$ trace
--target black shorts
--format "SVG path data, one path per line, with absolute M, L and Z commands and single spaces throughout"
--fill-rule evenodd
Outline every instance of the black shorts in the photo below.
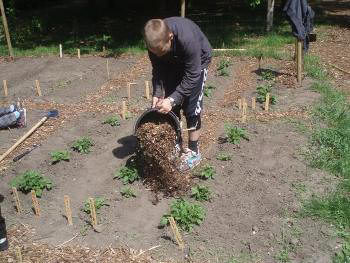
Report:
M 198 131 L 201 127 L 201 114 L 203 107 L 204 86 L 207 78 L 207 74 L 208 72 L 206 68 L 201 71 L 201 75 L 196 86 L 194 88 L 190 96 L 185 98 L 182 105 L 176 105 L 172 110 L 181 120 L 180 110 L 182 109 L 184 114 L 186 118 L 187 128 L 196 128 Z M 166 91 L 165 97 L 169 96 L 171 93 L 167 94 Z

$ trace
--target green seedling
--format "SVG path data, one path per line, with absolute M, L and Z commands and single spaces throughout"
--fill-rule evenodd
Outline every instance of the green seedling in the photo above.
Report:
M 208 186 L 201 186 L 199 185 L 192 188 L 191 189 L 192 193 L 191 196 L 196 199 L 194 200 L 201 201 L 210 201 L 212 193 Z
M 207 86 L 205 86 L 204 89 L 204 96 L 209 97 L 213 96 L 212 95 L 213 90 L 217 88 L 216 87 L 209 85 Z
M 118 117 L 116 116 L 110 116 L 112 117 L 108 117 L 102 124 L 108 124 L 113 127 L 118 126 L 120 126 L 120 122 Z
M 257 98 L 256 98 L 259 103 L 263 103 L 265 102 L 267 93 L 271 93 L 271 85 L 265 84 L 257 87 L 257 94 L 258 94 Z M 270 94 L 270 104 L 275 105 L 277 102 L 276 96 Z
M 98 197 L 94 198 L 94 200 L 95 205 L 96 213 L 99 213 L 99 209 L 103 206 L 110 206 L 108 205 L 110 204 L 106 203 L 106 199 L 102 197 Z M 88 214 L 92 213 L 91 212 L 91 210 L 89 200 L 85 200 L 83 206 L 83 211 Z
M 263 80 L 267 81 L 271 81 L 275 79 L 275 77 L 274 73 L 270 70 L 264 70 L 261 72 L 261 76 Z
M 200 225 L 205 217 L 205 211 L 203 207 L 199 205 L 191 203 L 183 199 L 179 199 L 172 202 L 170 206 L 170 213 L 163 216 L 159 225 L 164 226 L 169 223 L 169 217 L 172 216 L 182 230 L 189 232 L 192 230 L 194 225 Z
M 209 179 L 214 179 L 214 177 L 216 174 L 215 168 L 212 166 L 208 164 L 204 166 L 200 172 L 199 177 L 206 180 Z
M 91 151 L 90 148 L 94 145 L 92 141 L 89 137 L 83 137 L 79 139 L 72 145 L 73 150 L 77 151 L 81 153 L 86 153 L 86 154 L 90 152 Z
M 218 68 L 217 66 L 218 75 L 221 76 L 229 76 L 229 72 L 227 68 L 231 65 L 230 61 L 228 60 L 221 60 L 219 63 Z
M 218 160 L 223 161 L 227 161 L 231 160 L 231 156 L 229 154 L 223 153 L 219 153 L 216 158 Z
M 123 182 L 124 186 L 126 184 L 130 184 L 139 179 L 139 177 L 137 169 L 133 167 L 129 167 L 125 166 L 126 167 L 123 167 L 115 174 L 114 178 L 117 178 L 119 179 Z
M 287 249 L 283 249 L 274 257 L 279 261 L 277 262 L 281 262 L 285 263 L 290 262 L 289 253 Z
M 49 190 L 51 190 L 53 185 L 51 180 L 43 177 L 42 175 L 35 171 L 26 171 L 25 173 L 19 176 L 14 178 L 10 183 L 11 187 L 15 187 L 25 193 L 27 193 L 34 189 L 35 192 L 37 197 L 41 197 L 44 189 Z
M 64 151 L 54 151 L 50 153 L 52 160 L 52 164 L 54 164 L 63 160 L 64 161 L 69 161 L 70 159 L 70 153 L 66 150 L 62 150 Z
M 248 140 L 250 140 L 249 139 L 246 133 L 246 130 L 242 128 L 236 127 L 238 126 L 229 125 L 225 125 L 225 128 L 227 137 L 227 141 L 232 144 L 239 144 L 242 138 Z
M 129 187 L 126 187 L 122 188 L 120 192 L 123 197 L 128 198 L 132 197 L 136 197 L 136 195 L 134 191 Z

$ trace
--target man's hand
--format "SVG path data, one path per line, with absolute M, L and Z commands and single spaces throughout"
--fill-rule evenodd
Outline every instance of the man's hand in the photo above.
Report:
M 158 109 L 157 104 L 162 103 L 160 102 L 164 99 L 161 97 L 153 97 L 152 100 L 152 108 L 153 108 L 157 107 Z
M 169 113 L 172 109 L 171 103 L 169 99 L 167 98 L 165 99 L 163 99 L 156 104 L 156 106 L 159 110 L 160 113 L 164 113 L 165 114 Z

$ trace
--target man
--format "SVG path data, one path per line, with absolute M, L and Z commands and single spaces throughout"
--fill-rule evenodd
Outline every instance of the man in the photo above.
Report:
M 209 41 L 200 29 L 195 23 L 188 19 L 180 17 L 171 17 L 164 19 L 153 19 L 148 21 L 144 28 L 144 36 L 153 68 L 152 73 L 153 94 L 152 107 L 158 108 L 159 112 L 166 114 L 172 110 L 180 119 L 180 110 L 182 109 L 186 119 L 187 127 L 189 131 L 188 149 L 186 149 L 181 157 L 182 161 L 180 168 L 182 171 L 191 169 L 200 163 L 201 159 L 198 142 L 200 136 L 201 120 L 201 113 L 203 106 L 203 94 L 204 86 L 207 76 L 207 68 L 211 61 L 211 54 L 212 50 Z
M 0 107 L 0 129 L 9 128 L 7 127 L 16 126 L 20 128 L 25 127 L 26 127 L 26 109 L 22 108 L 21 109 L 19 105 L 11 105 L 8 107 Z

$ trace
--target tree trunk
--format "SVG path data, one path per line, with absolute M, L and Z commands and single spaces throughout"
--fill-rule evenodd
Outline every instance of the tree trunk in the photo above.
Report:
M 267 11 L 267 26 L 266 28 L 267 32 L 271 31 L 273 27 L 273 16 L 274 10 L 275 0 L 268 0 Z

